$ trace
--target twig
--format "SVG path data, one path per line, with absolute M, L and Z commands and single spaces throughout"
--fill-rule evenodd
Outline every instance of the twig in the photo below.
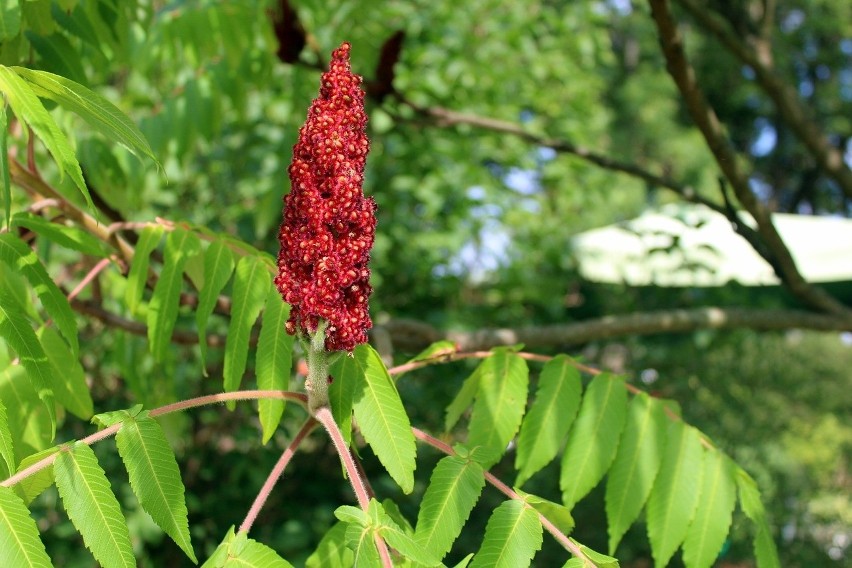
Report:
M 688 62 L 683 47 L 683 41 L 673 17 L 667 0 L 650 0 L 653 18 L 658 30 L 659 41 L 666 60 L 666 67 L 678 88 L 693 120 L 702 134 L 718 165 L 731 185 L 740 202 L 756 221 L 759 233 L 777 261 L 785 285 L 804 303 L 821 311 L 838 314 L 850 314 L 850 309 L 818 287 L 811 285 L 801 275 L 789 250 L 772 223 L 769 211 L 760 203 L 752 192 L 747 178 L 738 165 L 739 158 L 733 150 L 723 132 L 721 124 L 715 112 L 706 101 L 696 80 L 694 71 Z
M 294 438 L 284 451 L 267 478 L 240 527 L 238 532 L 248 533 L 262 508 L 266 502 L 272 490 L 284 471 L 289 462 L 295 454 L 303 439 L 311 433 L 318 423 L 313 417 L 309 417 L 304 423 Z

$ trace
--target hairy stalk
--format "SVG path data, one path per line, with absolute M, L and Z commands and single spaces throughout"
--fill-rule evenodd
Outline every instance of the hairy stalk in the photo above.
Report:
M 311 433 L 318 423 L 314 418 L 309 417 L 304 423 L 294 438 L 284 451 L 269 475 L 257 496 L 239 529 L 239 532 L 248 533 L 262 508 L 270 495 L 272 490 L 284 471 L 289 462 L 295 454 L 303 439 Z
M 536 511 L 539 519 L 542 525 L 559 543 L 576 557 L 581 559 L 586 565 L 595 566 L 594 562 L 585 555 L 577 544 L 573 542 L 551 522 L 543 515 Z M 452 448 L 447 444 L 417 428 L 412 428 L 415 437 L 450 456 L 456 455 Z M 521 497 L 508 486 L 497 478 L 492 474 L 486 471 L 484 474 L 486 480 L 503 494 L 512 499 L 523 501 Z
M 346 471 L 360 508 L 366 513 L 368 509 L 370 498 L 364 481 L 350 453 L 339 427 L 333 417 L 329 407 L 325 406 L 318 409 L 314 414 L 314 418 L 321 423 L 328 433 Z M 385 541 L 376 533 L 375 541 L 384 566 L 392 567 L 389 551 Z
M 293 401 L 307 408 L 307 398 L 300 393 L 280 391 L 250 390 L 248 391 L 239 391 L 203 396 L 174 403 L 153 409 L 148 413 L 152 417 L 159 416 L 192 408 L 234 400 L 276 399 Z M 0 482 L 0 486 L 11 487 L 30 476 L 52 465 L 57 457 L 56 452 L 19 472 Z M 83 444 L 90 445 L 116 434 L 123 424 L 120 422 L 79 440 Z
M 306 383 L 306 388 L 308 395 L 308 410 L 313 416 L 320 408 L 329 406 L 328 390 L 329 386 L 328 380 L 329 354 L 325 348 L 325 332 L 328 322 L 321 318 L 316 330 L 310 337 L 310 341 L 305 344 L 307 365 L 309 371 Z

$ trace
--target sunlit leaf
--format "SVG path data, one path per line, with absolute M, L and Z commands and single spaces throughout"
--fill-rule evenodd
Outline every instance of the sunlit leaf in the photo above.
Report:
M 474 557 L 470 568 L 518 568 L 530 565 L 535 554 L 540 549 L 542 542 L 542 527 L 536 512 L 520 500 L 509 500 L 502 503 L 492 514 L 487 524 L 483 544 Z
M 222 239 L 217 239 L 209 245 L 204 255 L 204 285 L 199 292 L 199 301 L 196 311 L 196 321 L 199 335 L 202 369 L 206 375 L 206 369 L 205 363 L 207 352 L 207 322 L 214 309 L 219 295 L 229 280 L 234 269 L 234 256 L 231 250 Z
M 286 332 L 284 327 L 290 312 L 290 306 L 283 301 L 277 289 L 273 285 L 269 290 L 265 305 L 256 355 L 256 371 L 258 388 L 262 390 L 286 390 L 290 378 L 294 337 Z M 263 442 L 267 443 L 277 428 L 284 410 L 285 404 L 283 400 L 260 399 L 258 403 L 260 420 L 263 431 Z
M 388 472 L 405 493 L 411 493 L 414 485 L 413 473 L 416 466 L 415 456 L 416 452 L 415 440 L 407 414 L 403 406 L 394 382 L 388 373 L 378 353 L 368 344 L 360 344 L 354 351 L 356 359 L 364 370 L 364 377 L 357 389 L 354 400 L 354 413 L 359 427 L 365 439 Z
M 52 568 L 52 564 L 43 544 L 40 539 L 39 532 L 34 519 L 30 515 L 29 511 L 19 497 L 9 488 L 0 486 L 0 564 L 5 568 Z
M 519 429 L 525 411 L 528 391 L 528 368 L 524 360 L 507 348 L 497 348 L 491 356 L 484 362 L 479 387 L 471 416 L 467 447 L 481 446 L 498 452 L 500 457 Z M 494 464 L 483 464 L 487 467 Z
M 683 544 L 683 559 L 685 564 L 691 568 L 710 568 L 723 548 L 732 520 L 732 515 L 736 502 L 736 487 L 733 468 L 727 457 L 717 450 L 704 450 L 702 481 L 701 487 L 698 491 L 700 498 Z
M 457 456 L 447 456 L 440 460 L 433 471 L 419 510 L 415 534 L 415 540 L 439 558 L 443 558 L 448 552 L 461 531 L 480 495 L 485 483 L 483 468 L 477 462 Z
M 534 474 L 555 458 L 573 422 L 580 404 L 582 388 L 579 372 L 566 355 L 559 355 L 546 364 L 539 378 L 537 392 L 533 403 L 522 424 L 518 440 L 518 449 L 515 464 L 518 474 L 516 485 L 520 486 Z
M 54 471 L 56 484 L 66 512 L 76 528 L 81 534 L 85 545 L 104 568 L 122 567 L 131 568 L 136 566 L 126 522 L 119 505 L 102 468 L 101 468 L 93 451 L 85 444 L 77 442 L 60 452 L 54 464 Z
M 776 547 L 756 482 L 743 470 L 738 468 L 736 478 L 739 494 L 739 500 L 743 511 L 754 524 L 755 528 L 754 545 L 754 550 L 758 568 L 777 568 L 781 566 Z
M 197 563 L 190 539 L 184 493 L 184 488 L 174 454 L 159 424 L 144 413 L 134 417 L 128 415 L 116 436 L 117 447 L 129 474 L 131 486 L 143 508 L 160 527 L 171 537 L 193 562 Z
M 569 434 L 567 445 L 562 456 L 560 482 L 564 504 L 570 508 L 597 485 L 609 468 L 616 454 L 627 411 L 627 396 L 625 387 L 622 379 L 606 374 L 602 374 L 595 377 L 589 385 L 582 402 L 578 416 Z

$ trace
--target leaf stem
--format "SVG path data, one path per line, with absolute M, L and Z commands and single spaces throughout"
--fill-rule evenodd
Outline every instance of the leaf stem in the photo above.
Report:
M 318 423 L 313 417 L 309 417 L 304 423 L 294 438 L 284 451 L 267 478 L 240 527 L 238 532 L 248 533 L 262 508 L 270 495 L 272 490 L 303 440 L 307 436 L 311 433 Z
M 313 417 L 321 423 L 328 433 L 346 471 L 360 508 L 367 514 L 370 498 L 365 483 L 350 453 L 341 431 L 334 419 L 328 405 L 317 409 Z M 379 535 L 375 533 L 374 538 L 384 567 L 392 567 L 392 563 L 387 545 Z

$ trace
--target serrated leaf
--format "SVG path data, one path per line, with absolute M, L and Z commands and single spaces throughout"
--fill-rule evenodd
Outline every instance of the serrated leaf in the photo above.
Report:
M 702 450 L 698 431 L 678 421 L 670 421 L 667 427 L 666 445 L 660 469 L 649 497 L 646 513 L 647 528 L 653 556 L 657 567 L 665 566 L 683 541 L 700 496 L 696 488 L 700 487 L 702 467 Z
M 53 438 L 53 423 L 47 406 L 40 400 L 32 382 L 25 369 L 20 365 L 11 365 L 0 371 L 0 397 L 5 403 L 10 431 L 14 444 L 15 457 L 19 461 L 28 455 L 39 451 L 49 446 Z
M 699 491 L 700 498 L 683 544 L 683 558 L 685 565 L 691 568 L 710 568 L 722 549 L 729 530 L 736 501 L 736 489 L 733 466 L 719 450 L 704 450 L 702 481 Z
M 290 312 L 290 306 L 283 301 L 277 289 L 271 286 L 267 295 L 256 354 L 256 371 L 258 388 L 262 390 L 286 390 L 289 381 L 292 364 L 293 336 L 288 334 L 284 327 Z M 277 428 L 284 410 L 285 402 L 280 400 L 260 399 L 259 404 L 259 415 L 263 433 L 263 444 L 269 440 Z
M 38 528 L 28 509 L 20 499 L 10 488 L 0 486 L 0 564 L 5 568 L 52 568 L 52 564 L 43 544 L 40 539 Z
M 69 142 L 37 97 L 28 83 L 8 67 L 0 65 L 0 90 L 4 93 L 9 104 L 18 118 L 30 126 L 35 134 L 44 144 L 59 166 L 60 174 L 67 174 L 83 195 L 89 208 L 94 209 L 90 195 L 83 179 L 81 169 Z
M 240 259 L 236 267 L 232 298 L 231 319 L 229 325 L 224 360 L 224 391 L 230 392 L 238 389 L 245 371 L 251 330 L 259 315 L 272 283 L 270 275 L 263 262 L 256 257 L 247 256 Z M 233 408 L 233 402 L 228 407 Z
M 207 339 L 206 341 L 207 322 L 215 307 L 218 296 L 229 280 L 234 269 L 234 257 L 233 253 L 223 240 L 219 239 L 210 244 L 204 254 L 204 285 L 199 291 L 199 301 L 196 311 L 196 320 L 199 336 L 199 345 L 201 353 L 202 370 L 206 376 L 206 371 Z
M 416 466 L 416 446 L 408 416 L 403 406 L 395 385 L 379 356 L 369 344 L 361 344 L 356 347 L 354 353 L 357 360 L 364 370 L 364 378 L 357 388 L 354 400 L 354 412 L 359 428 L 365 439 L 390 475 L 407 495 L 412 491 L 414 484 L 413 473 Z
M 520 500 L 511 500 L 503 502 L 493 513 L 487 524 L 483 543 L 480 549 L 475 555 L 470 568 L 518 568 L 530 565 L 535 554 L 540 549 L 542 542 L 542 528 L 537 513 Z
M 0 234 L 0 259 L 18 270 L 27 280 L 34 289 L 46 311 L 55 322 L 63 336 L 71 347 L 74 354 L 78 353 L 79 347 L 76 321 L 68 300 L 51 278 L 34 252 L 22 240 L 10 233 Z
M 386 520 L 379 531 L 381 536 L 387 543 L 391 547 L 400 553 L 405 557 L 423 566 L 441 566 L 440 562 L 435 556 L 402 530 L 391 518 L 386 516 Z
M 44 327 L 39 330 L 38 335 L 44 350 L 53 369 L 51 387 L 59 404 L 81 419 L 88 420 L 93 415 L 93 403 L 82 365 L 52 327 Z
M 338 522 L 324 535 L 316 549 L 307 559 L 305 564 L 305 568 L 351 568 L 354 563 L 354 553 L 346 546 L 345 536 L 347 525 L 342 522 Z
M 53 370 L 43 349 L 35 333 L 26 317 L 14 301 L 10 301 L 5 292 L 0 291 L 0 335 L 17 354 L 25 370 L 35 392 L 44 405 L 51 422 L 51 439 L 55 436 L 56 420 L 54 395 L 50 386 L 54 381 Z
M 573 530 L 575 523 L 569 509 L 563 505 L 548 500 L 536 495 L 527 493 L 517 488 L 513 488 L 523 499 L 523 500 L 551 522 L 563 533 L 567 535 Z
M 12 207 L 11 198 L 11 188 L 8 158 L 8 119 L 5 105 L 0 104 L 0 183 L 2 183 L 2 193 L 5 215 L 4 213 L 5 225 L 9 229 L 11 222 L 11 211 Z
M 604 373 L 595 377 L 589 385 L 582 401 L 578 416 L 569 434 L 568 441 L 562 457 L 560 483 L 564 504 L 570 509 L 600 481 L 609 468 L 615 457 L 624 423 L 627 409 L 627 396 L 625 387 L 622 379 Z
M 419 509 L 415 533 L 415 540 L 440 559 L 447 554 L 458 537 L 472 510 L 479 498 L 485 483 L 483 468 L 477 462 L 457 456 L 448 456 L 441 459 L 434 469 Z
M 26 505 L 30 503 L 46 489 L 54 483 L 53 467 L 46 467 L 22 480 L 14 486 L 15 493 L 25 501 Z M 52 447 L 27 456 L 20 463 L 17 469 L 17 473 L 25 469 L 58 451 L 59 447 Z
M 70 519 L 82 536 L 85 545 L 104 568 L 123 567 L 132 568 L 136 566 L 126 522 L 121 512 L 119 504 L 101 467 L 93 451 L 87 445 L 77 442 L 60 452 L 54 464 L 54 473 L 57 487 L 64 506 Z
M 160 275 L 155 285 L 147 313 L 148 335 L 150 350 L 155 360 L 162 361 L 170 344 L 177 317 L 185 263 L 189 257 L 199 253 L 200 249 L 200 240 L 195 234 L 176 227 L 167 237 L 164 253 L 164 264 Z
M 12 218 L 12 226 L 26 228 L 49 240 L 69 249 L 97 257 L 106 257 L 108 253 L 104 244 L 87 232 L 75 227 L 49 221 L 41 217 L 28 212 L 19 212 Z
M 160 425 L 145 413 L 135 418 L 125 420 L 116 436 L 117 447 L 128 472 L 131 486 L 143 508 L 164 532 L 170 536 L 195 564 L 197 562 L 192 546 L 189 532 L 183 485 L 177 463 L 173 452 Z
M 571 558 L 562 568 L 619 568 L 619 563 L 617 559 L 597 552 L 579 543 L 575 539 L 570 539 L 574 544 L 578 545 L 580 549 L 586 557 L 592 561 L 592 564 L 578 557 Z
M 77 114 L 107 138 L 124 146 L 132 152 L 144 154 L 159 164 L 147 140 L 130 118 L 108 100 L 88 88 L 64 77 L 43 71 L 29 69 L 21 67 L 12 67 L 15 72 L 29 82 L 34 93 L 38 96 L 50 99 L 67 109 Z
M 481 446 L 499 452 L 498 456 L 502 456 L 509 443 L 518 431 L 525 411 L 528 392 L 528 367 L 524 360 L 507 348 L 496 348 L 494 352 L 484 363 L 479 387 L 471 416 L 467 447 Z M 487 470 L 496 461 L 484 464 Z
M 522 423 L 519 436 L 515 467 L 519 472 L 515 484 L 520 486 L 533 475 L 555 458 L 573 422 L 580 404 L 582 392 L 582 385 L 579 372 L 566 355 L 560 355 L 546 363 L 541 373 L 535 399 Z
M 480 383 L 484 366 L 487 361 L 487 359 L 477 366 L 471 375 L 466 378 L 456 396 L 446 408 L 445 427 L 445 431 L 448 432 L 456 425 L 461 416 L 473 402 L 480 387 Z
M 203 564 L 202 568 L 292 568 L 291 564 L 277 555 L 274 550 L 265 545 L 251 539 L 243 532 L 235 533 L 232 526 L 225 538 L 207 561 Z
M 161 225 L 149 225 L 141 230 L 127 278 L 127 284 L 125 292 L 125 301 L 131 313 L 135 313 L 143 295 L 148 276 L 148 271 L 151 253 L 159 245 L 164 229 Z
M 628 408 L 627 421 L 622 433 L 616 457 L 609 472 L 606 487 L 606 509 L 609 533 L 609 554 L 614 554 L 619 542 L 631 524 L 635 521 L 648 498 L 661 463 L 666 434 L 666 427 L 664 406 L 643 392 L 634 397 Z
M 781 568 L 777 550 L 761 499 L 756 482 L 743 470 L 738 468 L 736 479 L 738 488 L 740 504 L 744 513 L 755 524 L 754 550 L 758 568 Z
M 1 399 L 0 401 L 0 453 L 6 465 L 6 471 L 9 475 L 15 471 L 16 462 L 12 435 L 9 426 L 6 408 Z
M 352 428 L 352 411 L 354 403 L 355 394 L 363 380 L 364 370 L 354 356 L 347 355 L 337 359 L 330 367 L 329 371 L 334 380 L 329 387 L 329 401 L 333 416 L 340 428 L 347 445 L 351 444 Z

